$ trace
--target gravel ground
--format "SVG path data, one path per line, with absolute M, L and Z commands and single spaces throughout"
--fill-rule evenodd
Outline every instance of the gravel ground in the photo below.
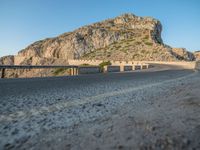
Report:
M 68 77 L 40 78 L 24 79 L 0 79 L 0 149 L 72 149 L 76 150 L 83 149 L 200 149 L 200 77 L 200 73 L 188 70 L 168 70 L 166 71 L 150 72 L 118 73 L 87 75 Z

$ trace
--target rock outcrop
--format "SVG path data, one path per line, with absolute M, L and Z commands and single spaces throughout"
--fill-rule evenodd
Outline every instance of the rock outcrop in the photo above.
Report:
M 0 60 L 0 65 L 14 65 L 14 56 L 13 55 L 9 55 L 7 56 L 1 57 Z
M 180 60 L 192 61 L 195 60 L 195 57 L 193 53 L 189 52 L 184 48 L 172 48 L 172 51 L 173 55 L 174 55 Z
M 199 61 L 200 59 L 200 51 L 195 51 L 194 54 L 196 60 Z

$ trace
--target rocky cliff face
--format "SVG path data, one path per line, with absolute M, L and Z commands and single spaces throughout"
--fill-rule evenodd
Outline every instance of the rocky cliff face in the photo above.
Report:
M 195 51 L 194 54 L 196 60 L 199 61 L 200 59 L 200 51 Z
M 31 65 L 38 64 L 36 65 L 45 64 L 55 64 L 54 60 L 57 59 L 56 63 L 65 64 L 67 59 L 93 59 L 116 60 L 153 60 L 166 61 L 189 60 L 194 60 L 193 55 L 184 49 L 174 49 L 164 44 L 161 37 L 162 26 L 159 21 L 150 17 L 139 17 L 132 14 L 125 14 L 112 19 L 107 20 L 82 27 L 72 32 L 65 33 L 59 36 L 54 38 L 50 38 L 38 41 L 30 45 L 26 48 L 20 51 L 17 56 L 22 58 L 20 64 L 22 65 L 26 64 Z M 10 57 L 0 59 L 0 64 L 9 64 L 13 63 L 13 56 L 8 56 Z M 35 61 L 34 57 L 41 58 Z
M 14 65 L 14 56 L 10 55 L 9 56 L 5 56 L 0 58 L 0 65 Z
M 85 55 L 89 53 L 108 46 L 111 44 L 124 40 L 137 39 L 140 41 L 139 37 L 145 36 L 154 43 L 162 43 L 161 34 L 162 27 L 159 21 L 152 18 L 146 18 L 138 17 L 134 15 L 130 14 L 126 14 L 121 16 L 120 16 L 113 19 L 109 19 L 104 21 L 80 28 L 72 32 L 66 33 L 57 37 L 43 40 L 34 43 L 18 53 L 19 56 L 24 56 L 28 58 L 38 56 L 36 57 L 55 58 L 69 59 L 76 58 L 74 59 L 80 58 Z
M 172 53 L 175 57 L 176 55 L 176 58 L 180 59 L 179 60 L 194 61 L 196 59 L 194 54 L 190 52 L 189 52 L 184 48 L 172 48 Z

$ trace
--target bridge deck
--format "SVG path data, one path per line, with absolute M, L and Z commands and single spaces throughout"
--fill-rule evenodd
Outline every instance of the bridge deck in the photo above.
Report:
M 26 65 L 21 66 L 23 65 L 0 65 L 0 69 L 33 69 L 48 68 L 78 68 L 78 66 L 74 65 L 46 65 L 42 66 L 40 65 L 36 65 L 32 66 L 28 65 L 24 66 Z

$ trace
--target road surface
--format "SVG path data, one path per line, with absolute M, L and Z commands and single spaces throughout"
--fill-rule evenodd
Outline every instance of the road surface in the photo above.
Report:
M 188 85 L 193 82 L 199 81 L 199 73 L 191 70 L 166 70 L 154 72 L 139 72 L 117 73 L 85 75 L 66 77 L 36 78 L 28 79 L 0 79 L 0 149 L 135 149 L 163 149 L 176 148 L 180 149 L 195 148 L 200 148 L 200 143 L 196 138 L 200 139 L 200 124 L 199 97 L 194 98 L 196 105 L 191 109 L 187 108 L 183 109 L 186 105 L 182 93 L 184 90 L 183 86 Z

